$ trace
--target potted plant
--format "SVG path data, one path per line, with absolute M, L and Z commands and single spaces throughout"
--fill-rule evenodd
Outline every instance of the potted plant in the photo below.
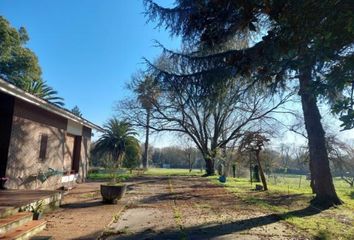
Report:
M 116 201 L 119 200 L 124 197 L 125 193 L 126 193 L 127 185 L 123 183 L 110 183 L 108 184 L 102 184 L 100 187 L 100 189 L 102 197 L 104 203 L 114 204 L 118 202 Z
M 113 204 L 115 203 L 125 195 L 126 189 L 126 184 L 122 183 L 118 177 L 119 163 L 121 161 L 114 161 L 111 156 L 107 155 L 105 161 L 105 168 L 108 170 L 109 174 L 110 182 L 106 183 L 100 185 L 100 190 L 103 200 L 104 203 L 108 203 Z
M 131 124 L 123 121 L 120 121 L 116 118 L 111 118 L 104 126 L 105 132 L 97 141 L 93 149 L 93 153 L 99 155 L 105 159 L 104 164 L 109 171 L 111 181 L 105 184 L 101 184 L 100 188 L 103 202 L 108 203 L 115 203 L 124 196 L 127 188 L 126 184 L 119 182 L 117 176 L 117 172 L 121 165 L 126 151 L 129 146 L 135 144 L 139 144 L 138 140 L 132 135 L 136 135 L 136 132 L 131 128 Z
M 24 210 L 28 210 L 32 212 L 33 214 L 33 220 L 40 220 L 42 217 L 43 216 L 44 204 L 43 200 L 38 201 L 37 203 L 28 205 L 26 209 Z

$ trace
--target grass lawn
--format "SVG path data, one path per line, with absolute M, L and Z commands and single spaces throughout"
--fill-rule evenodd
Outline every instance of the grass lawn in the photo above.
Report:
M 149 168 L 148 170 L 144 172 L 144 175 L 157 176 L 200 176 L 204 173 L 199 170 L 193 169 L 190 173 L 188 169 L 175 169 L 153 168 Z M 104 170 L 100 170 L 93 173 L 92 172 L 88 174 L 88 179 L 93 180 L 99 181 L 100 180 L 104 181 L 108 181 L 113 178 L 112 177 L 112 176 L 108 171 Z M 130 173 L 130 171 L 126 169 L 119 169 L 117 172 L 117 179 L 121 181 L 125 181 L 134 176 L 136 176 L 141 175 L 135 171 L 132 172 L 134 173 Z
M 113 178 L 112 174 L 108 171 L 104 170 L 98 170 L 100 171 L 90 172 L 89 173 L 87 178 L 90 180 L 97 181 L 109 181 Z M 117 172 L 116 177 L 118 181 L 124 181 L 128 179 L 134 175 L 127 170 L 123 169 L 119 169 Z
M 200 176 L 204 174 L 204 172 L 202 172 L 199 170 L 193 169 L 190 173 L 188 169 L 176 169 L 158 168 L 149 168 L 145 174 L 155 176 Z
M 348 184 L 338 178 L 334 180 L 337 192 L 340 197 L 346 204 L 338 207 L 323 211 L 321 213 L 307 216 L 299 216 L 294 211 L 307 208 L 313 196 L 309 186 L 309 182 L 304 176 L 294 175 L 276 175 L 278 176 L 268 178 L 268 185 L 269 191 L 265 192 L 253 191 L 255 184 L 251 184 L 249 179 L 243 178 L 228 178 L 226 183 L 222 184 L 230 191 L 248 203 L 256 205 L 266 210 L 278 213 L 282 219 L 307 232 L 317 239 L 354 239 L 354 188 L 350 188 Z M 210 177 L 211 181 L 216 184 L 220 184 L 216 177 Z

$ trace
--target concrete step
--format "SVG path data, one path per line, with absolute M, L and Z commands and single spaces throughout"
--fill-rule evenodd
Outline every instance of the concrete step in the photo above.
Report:
M 22 225 L 32 220 L 33 216 L 33 213 L 29 212 L 19 212 L 9 216 L 0 219 L 0 235 L 2 235 L 9 231 Z
M 4 206 L 0 206 L 0 218 L 4 218 L 8 216 L 16 214 L 18 211 L 19 213 L 19 208 L 17 207 Z
M 0 236 L 0 240 L 25 240 L 29 239 L 40 232 L 45 229 L 46 225 L 46 221 L 42 220 L 33 220 L 29 222 L 12 230 L 8 232 L 4 235 Z

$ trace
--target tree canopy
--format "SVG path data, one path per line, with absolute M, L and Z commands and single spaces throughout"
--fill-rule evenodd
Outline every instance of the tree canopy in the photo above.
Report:
M 26 91 L 34 95 L 52 103 L 60 106 L 64 106 L 64 99 L 58 96 L 58 92 L 51 87 L 47 85 L 47 83 L 43 81 L 31 81 L 25 83 L 22 88 Z
M 57 92 L 44 81 L 42 80 L 40 67 L 37 56 L 30 49 L 26 47 L 26 44 L 29 39 L 26 29 L 22 27 L 18 30 L 12 27 L 8 21 L 4 17 L 0 16 L 0 78 L 15 85 L 16 86 L 32 94 L 52 103 L 60 106 L 64 106 L 63 98 L 59 97 Z
M 131 155 L 132 148 L 137 145 L 139 146 L 137 139 L 134 136 L 137 134 L 128 122 L 121 121 L 114 117 L 107 121 L 107 122 L 103 127 L 105 131 L 99 139 L 94 143 L 93 153 L 98 155 L 107 157 L 107 165 L 112 168 L 116 168 L 122 165 L 122 163 L 125 154 L 129 151 L 128 159 Z
M 82 117 L 82 114 L 80 109 L 76 104 L 71 110 L 71 112 L 75 115 L 79 117 Z
M 205 75 L 222 71 L 226 74 L 236 75 L 236 73 L 252 75 L 274 89 L 288 81 L 298 77 L 296 72 L 303 66 L 309 65 L 313 66 L 313 82 L 310 87 L 318 94 L 334 100 L 334 112 L 340 114 L 343 121 L 343 127 L 348 128 L 354 127 L 352 91 L 347 89 L 353 86 L 354 49 L 354 7 L 351 0 L 339 1 L 330 0 L 324 1 L 240 1 L 198 1 L 178 0 L 175 8 L 164 8 L 149 0 L 145 0 L 146 8 L 146 14 L 150 20 L 157 21 L 158 26 L 164 26 L 170 31 L 171 35 L 181 35 L 184 42 L 200 45 L 215 46 L 239 37 L 252 38 L 252 44 L 247 48 L 224 51 L 214 54 L 201 55 L 199 51 L 188 55 L 174 53 L 165 49 L 165 53 L 181 65 L 188 63 L 189 68 L 193 69 L 194 75 L 181 75 L 160 73 L 159 77 L 165 80 L 177 79 L 182 80 L 193 80 L 208 79 Z
M 321 123 L 321 116 L 317 103 L 319 96 L 333 105 L 333 112 L 339 114 L 345 130 L 354 127 L 353 101 L 354 31 L 354 6 L 351 0 L 337 1 L 333 0 L 319 1 L 314 0 L 298 1 L 285 0 L 265 1 L 261 0 L 249 1 L 215 1 L 211 0 L 201 1 L 177 0 L 174 8 L 164 8 L 150 0 L 145 0 L 146 14 L 150 20 L 157 21 L 157 25 L 166 27 L 173 36 L 177 35 L 181 36 L 184 43 L 196 46 L 197 51 L 186 54 L 173 52 L 164 48 L 164 54 L 174 62 L 175 69 L 189 69 L 182 74 L 178 70 L 166 71 L 150 64 L 159 81 L 170 84 L 181 85 L 191 82 L 204 86 L 207 90 L 217 82 L 223 81 L 231 76 L 246 76 L 263 85 L 267 86 L 275 92 L 283 90 L 284 86 L 293 86 L 298 90 L 301 101 L 308 140 L 311 176 L 314 181 L 314 189 L 316 196 L 312 202 L 326 207 L 342 203 L 335 191 L 329 165 L 329 161 L 325 141 L 325 132 Z M 207 52 L 197 50 L 202 46 L 217 49 L 219 45 L 245 37 L 249 40 L 249 44 L 240 48 Z M 218 74 L 218 78 L 210 77 Z
M 27 83 L 41 81 L 41 69 L 37 58 L 35 54 L 29 49 L 25 45 L 29 39 L 26 29 L 22 27 L 18 30 L 12 27 L 8 21 L 3 17 L 0 16 L 0 77 L 5 80 L 21 88 Z

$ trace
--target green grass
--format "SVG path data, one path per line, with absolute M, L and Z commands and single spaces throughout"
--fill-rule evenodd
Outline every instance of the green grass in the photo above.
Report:
M 109 181 L 113 179 L 113 177 L 111 173 L 103 171 L 99 171 L 101 172 L 90 173 L 88 174 L 88 178 L 89 180 L 100 181 Z M 116 174 L 116 177 L 117 181 L 125 181 L 132 177 L 134 175 L 130 174 L 127 170 L 127 172 L 120 172 Z
M 253 191 L 255 187 L 255 183 L 251 184 L 249 179 L 243 178 L 228 178 L 224 185 L 226 189 L 232 192 L 246 202 L 257 206 L 267 211 L 278 213 L 284 220 L 294 225 L 317 239 L 354 239 L 354 200 L 352 196 L 354 189 L 349 187 L 345 182 L 339 179 L 334 179 L 334 183 L 338 194 L 345 204 L 336 208 L 332 208 L 315 215 L 303 217 L 299 217 L 291 214 L 292 211 L 306 208 L 313 196 L 309 183 L 305 176 L 301 176 L 301 183 L 299 175 L 278 175 L 276 178 L 272 177 L 268 178 L 268 185 L 269 191 L 265 192 Z M 217 177 L 209 177 L 214 184 L 219 184 Z
M 145 173 L 145 175 L 158 176 L 200 176 L 204 173 L 199 170 L 197 170 L 193 169 L 190 173 L 188 169 L 177 169 L 153 168 L 149 168 Z
M 153 168 L 149 168 L 148 170 L 144 172 L 144 175 L 155 176 L 200 176 L 204 173 L 199 170 L 197 170 L 193 169 L 190 173 L 188 169 L 175 169 Z M 112 179 L 112 176 L 108 171 L 104 170 L 100 170 L 97 172 L 92 172 L 88 174 L 88 179 L 93 180 L 99 181 L 100 180 L 104 181 L 108 181 Z M 120 169 L 117 173 L 117 179 L 120 181 L 124 181 L 136 175 L 135 173 L 131 174 L 129 170 L 124 169 Z

